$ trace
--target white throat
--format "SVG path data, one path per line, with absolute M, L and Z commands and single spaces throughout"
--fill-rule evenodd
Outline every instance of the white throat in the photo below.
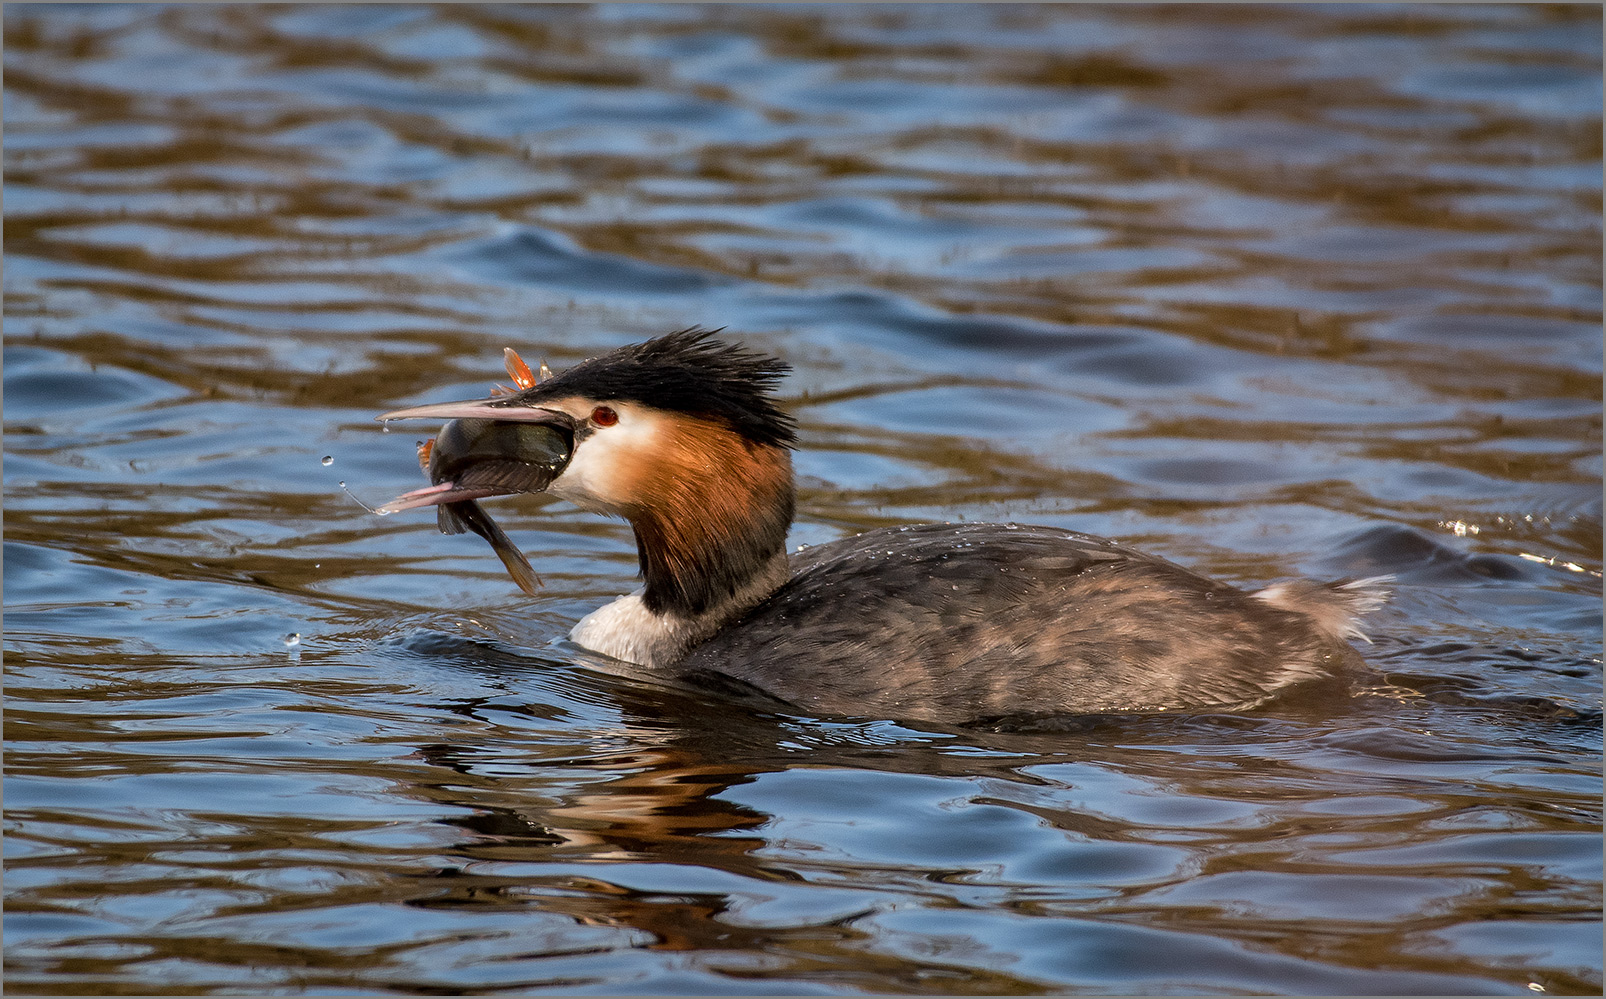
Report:
M 652 667 L 665 667 L 679 661 L 694 647 L 707 639 L 778 589 L 791 575 L 786 553 L 778 553 L 740 589 L 726 600 L 695 616 L 684 616 L 672 613 L 659 614 L 648 610 L 643 599 L 644 588 L 618 598 L 582 618 L 570 632 L 570 639 L 585 648 L 625 661 Z

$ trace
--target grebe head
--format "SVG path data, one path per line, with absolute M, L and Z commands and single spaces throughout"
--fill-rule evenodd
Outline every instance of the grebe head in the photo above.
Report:
M 451 421 L 420 455 L 434 485 L 399 497 L 384 512 L 442 504 L 442 530 L 472 529 L 488 538 L 522 588 L 531 589 L 511 559 L 524 560 L 474 502 L 483 497 L 545 491 L 589 510 L 626 518 L 635 530 L 646 587 L 642 598 L 650 611 L 693 616 L 731 596 L 783 552 L 794 504 L 790 449 L 796 441 L 795 422 L 778 408 L 770 394 L 790 367 L 776 358 L 717 341 L 711 332 L 694 328 L 599 355 L 555 376 L 537 382 L 510 351 L 509 370 L 522 389 L 482 400 L 427 405 L 384 413 L 377 419 L 442 418 Z

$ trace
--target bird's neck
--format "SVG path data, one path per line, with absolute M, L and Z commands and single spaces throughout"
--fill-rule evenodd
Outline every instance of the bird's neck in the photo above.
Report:
M 684 448 L 661 451 L 656 466 L 664 472 L 634 490 L 636 501 L 619 508 L 634 529 L 645 587 L 585 617 L 570 636 L 582 645 L 626 660 L 653 665 L 670 663 L 769 596 L 790 578 L 785 544 L 794 509 L 794 486 L 789 452 L 782 448 L 755 444 L 736 435 L 698 433 Z
M 790 567 L 785 551 L 780 551 L 749 577 L 744 586 L 698 614 L 650 610 L 646 598 L 647 588 L 622 596 L 580 619 L 570 633 L 571 640 L 584 647 L 619 659 L 652 667 L 669 667 L 772 593 L 790 578 Z
M 781 448 L 754 444 L 734 435 L 699 434 L 696 443 L 649 488 L 638 493 L 642 500 L 623 510 L 634 529 L 641 569 L 646 585 L 642 600 L 649 611 L 688 618 L 700 616 L 750 592 L 755 581 L 765 578 L 778 555 L 784 562 L 785 544 L 794 511 L 794 489 L 789 451 Z

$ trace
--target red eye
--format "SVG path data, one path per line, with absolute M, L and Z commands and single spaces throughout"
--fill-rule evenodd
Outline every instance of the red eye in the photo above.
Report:
M 599 406 L 594 409 L 591 415 L 591 422 L 600 427 L 608 427 L 617 424 L 619 417 L 615 410 L 606 406 Z

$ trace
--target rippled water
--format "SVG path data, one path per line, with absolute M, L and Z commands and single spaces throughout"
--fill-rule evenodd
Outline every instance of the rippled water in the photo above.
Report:
M 10 988 L 41 994 L 241 992 L 1594 993 L 1601 988 L 1601 13 L 1597 6 L 1254 7 L 8 6 L 5 12 L 5 950 Z M 634 584 L 630 529 L 556 503 L 501 501 L 495 511 L 547 581 L 542 599 L 523 599 L 478 538 L 439 536 L 428 513 L 376 518 L 359 506 L 419 485 L 411 430 L 384 434 L 371 417 L 388 407 L 483 394 L 506 344 L 556 365 L 692 323 L 720 327 L 793 363 L 787 402 L 804 427 L 797 545 L 890 523 L 1015 519 L 1113 535 L 1232 581 L 1395 572 L 1399 594 L 1373 624 L 1375 683 L 1345 699 L 1297 698 L 1252 714 L 1087 719 L 1056 733 L 944 731 L 914 720 L 790 717 L 611 672 L 561 637 L 582 613 Z

